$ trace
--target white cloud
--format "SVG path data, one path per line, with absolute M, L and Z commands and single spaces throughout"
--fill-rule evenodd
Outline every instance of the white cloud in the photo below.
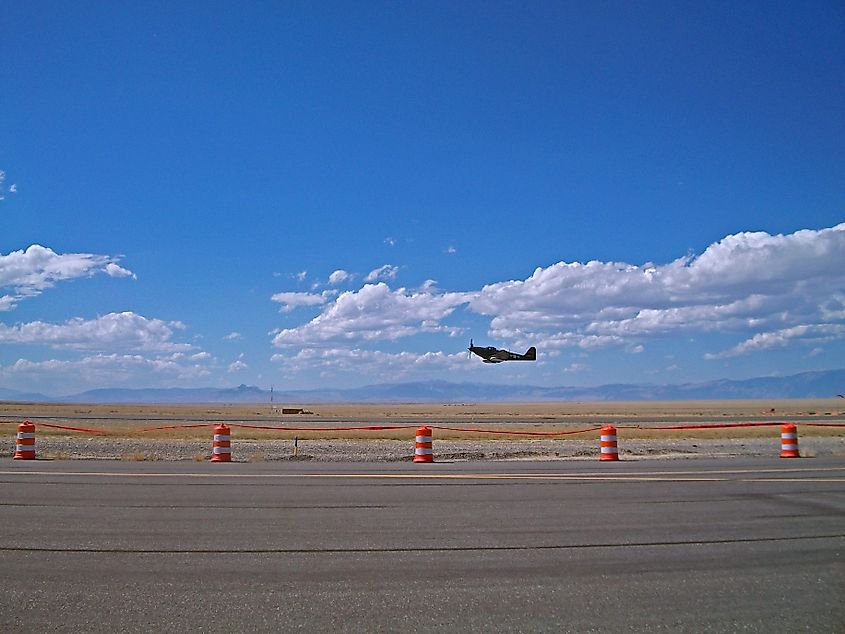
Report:
M 171 341 L 175 330 L 183 329 L 184 325 L 178 322 L 166 322 L 156 319 L 149 319 L 131 312 L 112 313 L 89 320 L 75 318 L 60 324 L 38 321 L 10 326 L 0 323 L 0 344 L 34 344 L 66 349 L 97 351 L 172 352 L 193 350 L 194 346 Z
M 5 200 L 5 193 L 4 184 L 6 179 L 6 175 L 5 171 L 0 170 L 0 201 Z M 13 194 L 17 192 L 17 184 L 11 184 L 8 188 L 8 192 Z
M 400 380 L 407 377 L 423 375 L 428 373 L 436 376 L 443 372 L 454 370 L 478 369 L 482 364 L 472 363 L 465 352 L 450 354 L 439 352 L 416 353 L 410 352 L 391 353 L 374 350 L 352 349 L 340 348 L 306 348 L 291 357 L 280 354 L 273 355 L 272 360 L 281 364 L 286 371 L 290 373 L 317 371 L 326 376 L 353 373 L 359 376 L 383 377 L 388 375 L 393 380 Z
M 845 321 L 845 294 L 841 293 L 832 293 L 830 298 L 823 302 L 819 307 L 822 319 L 825 321 Z
M 14 251 L 6 255 L 0 253 L 0 288 L 10 289 L 13 294 L 4 296 L 0 302 L 0 310 L 9 310 L 14 308 L 17 302 L 24 298 L 38 295 L 61 281 L 87 277 L 103 272 L 113 277 L 126 277 L 133 276 L 132 272 L 119 266 L 115 257 L 82 253 L 58 254 L 48 248 L 38 245 L 32 245 L 25 250 Z
M 0 367 L 0 376 L 4 381 L 21 382 L 32 385 L 43 385 L 46 392 L 61 388 L 56 386 L 67 386 L 65 390 L 77 390 L 95 386 L 132 386 L 177 380 L 184 381 L 196 380 L 210 375 L 209 369 L 201 364 L 188 362 L 177 356 L 147 358 L 143 355 L 97 354 L 73 360 L 54 359 L 39 361 L 20 359 L 10 366 Z
M 538 268 L 528 279 L 487 285 L 470 305 L 471 310 L 491 317 L 491 335 L 520 342 L 537 341 L 547 346 L 630 345 L 636 338 L 683 332 L 708 331 L 712 332 L 777 331 L 786 327 L 842 320 L 845 309 L 842 292 L 845 282 L 845 223 L 832 228 L 816 231 L 806 230 L 785 236 L 762 233 L 743 233 L 729 236 L 707 248 L 699 257 L 684 257 L 665 265 L 592 262 L 586 264 L 561 262 L 545 268 Z
M 248 365 L 243 361 L 243 354 L 240 354 L 237 360 L 229 365 L 227 370 L 229 373 L 233 373 L 247 369 L 248 369 Z
M 132 272 L 120 266 L 113 262 L 109 262 L 106 266 L 104 270 L 110 277 L 121 278 L 126 277 L 130 277 L 137 280 L 137 276 Z
M 758 335 L 733 349 L 710 356 L 716 358 L 768 349 L 778 340 L 785 346 L 802 338 L 789 333 L 824 331 L 825 341 L 845 338 L 839 326 L 845 323 L 845 223 L 828 229 L 799 231 L 788 235 L 771 235 L 760 232 L 735 234 L 709 246 L 700 256 L 688 255 L 665 264 L 636 265 L 620 262 L 561 262 L 537 269 L 526 279 L 492 283 L 475 292 L 443 292 L 430 280 L 414 291 L 390 288 L 385 282 L 364 285 L 359 291 L 342 293 L 333 302 L 324 294 L 280 294 L 279 299 L 289 310 L 296 305 L 325 305 L 320 315 L 301 326 L 273 331 L 275 346 L 323 346 L 397 339 L 427 332 L 460 333 L 460 329 L 445 322 L 459 306 L 490 318 L 489 336 L 505 345 L 522 348 L 533 344 L 550 352 L 570 348 L 588 350 L 616 346 L 634 354 L 643 352 L 645 339 L 710 332 Z M 366 279 L 395 276 L 398 267 L 387 265 L 371 272 Z
M 281 330 L 276 333 L 273 342 L 275 346 L 296 345 L 318 345 L 332 341 L 357 341 L 394 340 L 421 332 L 453 331 L 440 322 L 468 299 L 462 293 L 435 293 L 424 291 L 410 292 L 403 288 L 393 291 L 385 284 L 381 282 L 375 285 L 367 284 L 356 292 L 344 292 L 318 316 L 306 324 L 297 328 Z
M 818 324 L 814 325 L 801 325 L 770 332 L 759 333 L 728 350 L 714 354 L 706 354 L 705 359 L 713 360 L 739 356 L 758 351 L 785 347 L 794 342 L 810 345 L 832 341 L 845 337 L 845 325 L 839 324 Z
M 242 337 L 241 333 L 233 331 L 223 337 L 223 340 L 230 341 L 239 341 L 243 338 Z
M 365 278 L 364 281 L 368 283 L 375 282 L 381 280 L 394 280 L 398 274 L 399 268 L 398 266 L 386 264 L 369 272 Z
M 17 298 L 9 295 L 0 296 L 0 312 L 10 311 L 14 308 Z
M 339 269 L 331 273 L 329 277 L 329 284 L 334 285 L 340 284 L 350 279 L 350 275 L 346 270 Z
M 322 293 L 290 292 L 282 292 L 274 294 L 270 300 L 281 304 L 280 312 L 290 312 L 299 307 L 306 306 L 313 306 L 325 304 L 327 300 L 335 294 L 332 292 L 325 291 Z

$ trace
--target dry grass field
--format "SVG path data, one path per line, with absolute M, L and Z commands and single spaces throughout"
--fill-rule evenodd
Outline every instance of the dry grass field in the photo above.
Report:
M 223 421 L 232 428 L 233 461 L 311 460 L 329 462 L 368 462 L 407 461 L 412 458 L 415 429 L 423 424 L 433 427 L 438 461 L 487 460 L 596 460 L 600 425 L 617 425 L 623 459 L 722 457 L 742 455 L 777 455 L 780 445 L 780 422 L 794 422 L 799 425 L 802 456 L 845 455 L 845 426 L 811 426 L 815 423 L 845 424 L 844 399 L 765 401 L 486 403 L 435 404 L 286 404 L 287 415 L 264 404 L 148 405 L 105 405 L 37 403 L 0 403 L 0 456 L 14 453 L 17 424 L 28 419 L 36 424 L 38 458 L 50 460 L 109 459 L 136 461 L 181 460 L 207 461 L 210 456 L 212 428 Z M 764 422 L 773 425 L 736 427 L 727 425 Z M 683 425 L 701 426 L 695 429 L 665 429 Z
M 331 439 L 404 439 L 413 435 L 413 427 L 418 425 L 491 430 L 487 433 L 438 429 L 437 436 L 443 439 L 532 438 L 523 434 L 506 434 L 500 432 L 538 432 L 543 433 L 592 429 L 601 424 L 613 424 L 625 429 L 626 438 L 746 438 L 772 435 L 771 427 L 738 427 L 663 431 L 656 428 L 683 424 L 708 425 L 742 422 L 803 422 L 802 435 L 845 436 L 845 427 L 807 427 L 814 422 L 845 422 L 845 399 L 839 399 L 743 401 L 483 403 L 289 404 L 284 408 L 303 412 L 283 415 L 280 409 L 272 410 L 268 404 L 81 404 L 0 402 L 0 435 L 14 435 L 16 424 L 28 418 L 39 426 L 39 435 L 67 435 L 70 431 L 49 427 L 56 425 L 103 432 L 112 438 L 135 437 L 194 439 L 208 437 L 210 425 L 220 421 L 238 428 L 237 437 L 260 439 L 301 437 Z M 358 426 L 403 427 L 395 430 L 333 430 Z M 571 439 L 583 438 L 584 434 L 572 434 Z M 248 426 L 269 427 L 273 429 L 256 429 Z M 170 426 L 176 429 L 156 429 Z

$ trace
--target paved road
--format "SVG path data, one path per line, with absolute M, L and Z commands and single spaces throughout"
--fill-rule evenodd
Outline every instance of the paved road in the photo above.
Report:
M 373 631 L 459 631 L 654 632 L 844 632 L 845 619 L 845 457 L 789 460 L 775 458 L 683 461 L 342 465 L 279 463 L 234 464 L 0 460 L 0 631 Z

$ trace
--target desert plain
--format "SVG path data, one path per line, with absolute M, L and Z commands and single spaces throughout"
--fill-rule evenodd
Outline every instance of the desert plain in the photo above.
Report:
M 620 458 L 723 456 L 778 453 L 781 422 L 798 424 L 802 456 L 845 455 L 845 398 L 792 400 L 625 402 L 455 403 L 153 404 L 103 404 L 0 402 L 0 456 L 12 455 L 17 425 L 27 419 L 36 425 L 39 459 L 208 460 L 214 426 L 223 423 L 231 428 L 233 461 L 296 460 L 339 461 L 399 461 L 411 459 L 416 426 L 432 426 L 437 460 L 592 459 L 598 456 L 598 430 L 603 424 L 618 427 Z

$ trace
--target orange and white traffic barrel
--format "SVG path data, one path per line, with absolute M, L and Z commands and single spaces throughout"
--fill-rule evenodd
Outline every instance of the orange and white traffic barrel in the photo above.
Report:
M 781 425 L 781 448 L 780 457 L 785 458 L 800 457 L 798 442 L 797 426 L 791 423 L 786 423 Z
M 617 442 L 617 431 L 614 426 L 606 425 L 601 428 L 600 443 L 600 461 L 612 461 L 619 460 Z
M 432 428 L 425 426 L 416 429 L 415 446 L 415 450 L 413 462 L 426 463 L 430 463 L 434 462 L 433 456 L 432 439 Z
M 28 420 L 18 426 L 16 441 L 16 450 L 14 456 L 14 460 L 23 459 L 30 459 L 31 460 L 36 458 L 35 443 L 35 425 Z
M 231 461 L 231 443 L 230 428 L 224 424 L 220 424 L 214 427 L 212 456 L 210 461 L 215 462 L 227 462 Z

